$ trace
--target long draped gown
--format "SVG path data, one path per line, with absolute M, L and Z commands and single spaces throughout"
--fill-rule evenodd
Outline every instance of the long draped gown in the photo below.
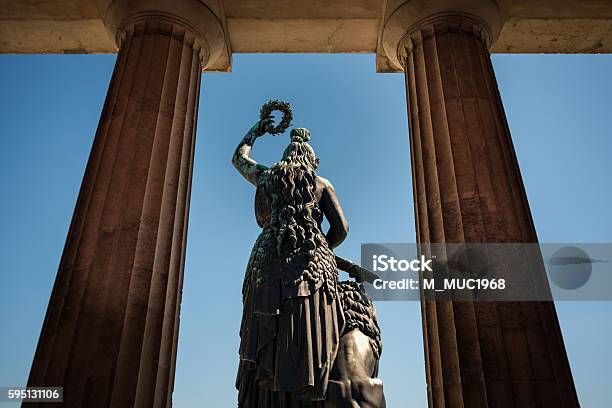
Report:
M 256 218 L 262 230 L 254 245 L 247 267 L 243 287 L 243 313 L 240 334 L 240 361 L 236 385 L 239 390 L 239 408 L 292 408 L 323 407 L 330 372 L 336 356 L 344 322 L 341 306 L 337 294 L 338 274 L 333 252 L 326 240 L 316 248 L 311 259 L 294 260 L 290 262 L 278 254 L 275 236 L 270 226 L 271 216 L 271 201 L 262 182 L 258 182 L 255 202 Z M 322 220 L 318 219 L 318 226 L 320 230 Z

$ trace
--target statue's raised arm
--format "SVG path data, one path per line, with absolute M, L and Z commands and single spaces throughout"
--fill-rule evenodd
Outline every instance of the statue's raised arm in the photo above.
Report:
M 251 158 L 251 151 L 255 141 L 259 137 L 265 134 L 267 127 L 274 121 L 270 116 L 255 123 L 247 133 L 237 147 L 232 157 L 232 163 L 239 173 L 252 184 L 256 186 L 260 176 L 268 168 Z

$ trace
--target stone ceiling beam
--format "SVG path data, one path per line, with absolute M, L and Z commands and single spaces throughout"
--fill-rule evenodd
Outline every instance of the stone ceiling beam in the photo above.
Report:
M 196 2 L 203 8 L 209 8 L 223 29 L 226 45 L 219 59 L 205 68 L 206 71 L 229 71 L 232 52 L 247 53 L 377 53 L 377 72 L 401 72 L 396 63 L 388 59 L 382 45 L 383 35 L 393 13 L 403 1 L 399 0 L 287 0 L 279 3 L 266 0 L 219 0 L 214 2 Z M 499 35 L 489 49 L 494 53 L 612 53 L 612 2 L 597 0 L 505 0 L 501 4 L 504 9 Z M 116 39 L 106 35 L 104 2 L 93 0 L 43 0 L 35 2 L 23 2 L 0 0 L 0 53 L 117 53 Z M 151 0 L 137 2 L 155 8 L 171 5 L 172 1 Z M 466 3 L 480 4 L 478 1 L 459 0 L 457 4 Z

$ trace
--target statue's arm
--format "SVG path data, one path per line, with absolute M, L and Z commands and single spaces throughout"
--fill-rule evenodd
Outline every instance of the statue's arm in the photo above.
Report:
M 256 186 L 260 176 L 268 167 L 258 163 L 253 159 L 251 157 L 252 148 L 256 139 L 264 134 L 268 119 L 263 119 L 265 120 L 258 121 L 247 133 L 237 147 L 232 158 L 232 163 L 239 173 L 252 184 Z
M 330 227 L 326 235 L 327 241 L 331 248 L 335 248 L 341 244 L 347 236 L 349 229 L 348 224 L 334 189 L 330 182 L 320 177 L 324 184 L 324 188 L 321 200 L 321 208 L 329 223 Z

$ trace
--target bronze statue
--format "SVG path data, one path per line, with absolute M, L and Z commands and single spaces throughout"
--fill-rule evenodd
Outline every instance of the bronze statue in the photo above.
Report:
M 267 132 L 274 134 L 281 133 L 284 129 L 274 126 L 270 111 L 281 102 L 273 101 L 262 108 L 261 118 L 249 131 L 236 149 L 232 161 L 237 170 L 256 187 L 255 216 L 262 231 L 256 241 L 248 263 L 243 286 L 243 314 L 240 332 L 240 360 L 236 385 L 239 391 L 238 406 L 244 408 L 385 407 L 381 381 L 371 379 L 376 376 L 381 345 L 373 307 L 360 284 L 345 283 L 339 288 L 336 257 L 332 251 L 347 237 L 348 225 L 331 182 L 316 174 L 318 159 L 308 142 L 311 136 L 306 128 L 291 129 L 291 141 L 279 162 L 269 168 L 251 159 L 251 149 L 256 139 Z M 370 352 L 360 351 L 361 362 L 351 361 L 349 347 L 363 347 L 366 338 Z M 291 117 L 288 103 L 283 105 L 285 116 L 281 124 L 286 127 Z M 321 231 L 324 216 L 331 226 L 326 234 Z M 360 324 L 349 311 L 362 310 Z M 349 405 L 352 400 L 365 405 Z M 352 384 L 352 376 L 358 376 Z

